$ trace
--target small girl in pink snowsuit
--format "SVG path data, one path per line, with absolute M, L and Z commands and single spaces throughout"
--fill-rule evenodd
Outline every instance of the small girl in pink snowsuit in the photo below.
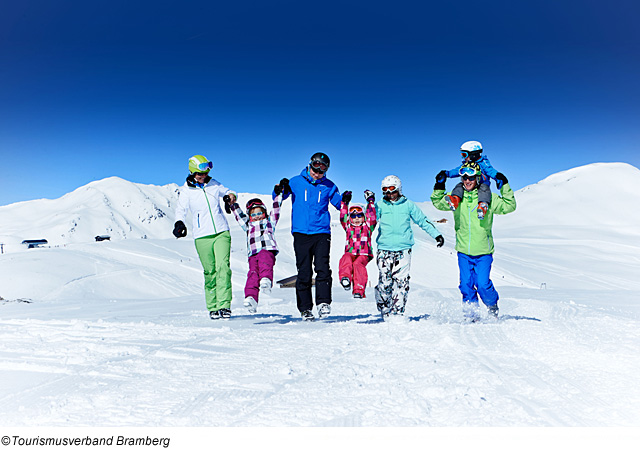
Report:
M 255 314 L 257 310 L 259 292 L 269 293 L 273 284 L 273 271 L 276 256 L 279 251 L 274 236 L 275 228 L 280 216 L 280 208 L 282 201 L 282 193 L 273 200 L 273 209 L 270 217 L 265 205 L 259 198 L 250 199 L 246 205 L 246 215 L 237 203 L 229 204 L 230 208 L 239 224 L 247 234 L 247 244 L 249 267 L 244 293 L 245 297 L 244 305 L 250 313 Z
M 353 287 L 353 298 L 365 298 L 365 289 L 368 279 L 366 266 L 373 257 L 372 241 L 371 237 L 377 222 L 375 206 L 375 198 L 373 192 L 367 190 L 364 195 L 367 202 L 366 213 L 360 205 L 348 206 L 352 196 L 350 191 L 343 192 L 340 214 L 341 223 L 346 232 L 346 240 L 345 253 L 339 263 L 339 276 L 341 285 L 347 290 Z

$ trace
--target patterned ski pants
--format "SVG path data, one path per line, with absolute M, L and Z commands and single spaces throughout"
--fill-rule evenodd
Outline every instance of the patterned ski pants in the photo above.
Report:
M 405 309 L 409 288 L 411 257 L 411 249 L 396 251 L 377 250 L 377 264 L 379 272 L 379 277 L 378 284 L 375 289 L 375 295 L 378 310 L 383 313 L 390 312 L 394 314 L 403 314 Z

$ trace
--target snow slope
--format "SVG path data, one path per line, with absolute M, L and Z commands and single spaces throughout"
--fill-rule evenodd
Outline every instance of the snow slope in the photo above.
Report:
M 437 249 L 433 240 L 417 228 L 410 291 L 405 322 L 381 322 L 369 287 L 366 299 L 356 300 L 335 283 L 333 314 L 325 320 L 305 324 L 298 318 L 294 290 L 277 288 L 261 298 L 257 316 L 243 312 L 242 293 L 247 267 L 244 233 L 232 222 L 233 318 L 228 321 L 209 321 L 204 305 L 201 268 L 191 239 L 170 239 L 173 212 L 168 210 L 175 187 L 139 186 L 117 179 L 103 180 L 56 200 L 19 203 L 0 208 L 0 235 L 5 242 L 44 236 L 46 222 L 57 228 L 55 246 L 27 251 L 9 244 L 0 258 L 0 378 L 0 423 L 9 426 L 440 426 L 640 426 L 640 326 L 638 211 L 625 209 L 639 197 L 623 180 L 638 175 L 638 169 L 624 164 L 595 164 L 559 173 L 516 193 L 518 211 L 494 220 L 496 248 L 493 279 L 501 295 L 501 320 L 466 325 L 462 320 L 452 222 L 438 225 L 446 239 L 445 248 Z M 127 197 L 132 199 L 122 240 L 91 242 L 97 229 L 68 234 L 70 216 L 82 224 L 120 216 L 113 212 Z M 290 203 L 286 203 L 276 236 L 282 250 L 276 263 L 276 280 L 296 273 L 290 229 Z M 335 270 L 345 241 L 335 212 L 333 218 L 332 262 Z M 83 204 L 61 202 L 75 193 L 98 204 L 106 197 L 111 207 L 98 210 L 99 220 Z M 453 217 L 425 203 L 420 205 L 432 220 Z M 165 215 L 147 223 L 134 219 L 152 211 L 155 204 Z M 27 229 L 35 210 L 44 221 Z M 370 280 L 376 281 L 375 263 L 369 265 Z M 240 194 L 241 204 L 255 194 Z M 595 180 L 607 180 L 605 192 Z

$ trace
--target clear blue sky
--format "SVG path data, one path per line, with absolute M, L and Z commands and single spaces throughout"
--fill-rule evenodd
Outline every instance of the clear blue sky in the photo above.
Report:
M 22 0 L 2 3 L 0 23 L 0 205 L 37 198 L 56 198 L 89 182 L 111 176 L 147 184 L 184 183 L 188 157 L 202 153 L 215 162 L 213 176 L 237 192 L 267 193 L 280 178 L 298 175 L 312 153 L 324 150 L 333 160 L 328 176 L 342 189 L 360 191 L 369 186 L 379 192 L 380 180 L 389 173 L 401 176 L 407 196 L 419 202 L 429 198 L 437 171 L 459 164 L 459 145 L 466 140 L 481 140 L 494 167 L 506 174 L 516 190 L 553 173 L 587 163 L 621 161 L 640 166 L 637 144 L 640 140 L 640 7 L 637 0 L 404 1 L 248 1 Z

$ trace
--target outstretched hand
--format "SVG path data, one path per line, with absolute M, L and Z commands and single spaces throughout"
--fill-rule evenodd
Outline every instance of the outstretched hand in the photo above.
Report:
M 289 180 L 286 178 L 282 178 L 278 184 L 274 186 L 274 193 L 277 195 L 283 194 L 287 194 L 291 193 L 291 189 L 289 185 Z
M 365 190 L 364 193 L 365 200 L 368 202 L 375 202 L 375 193 L 370 190 Z
M 442 235 L 440 235 L 435 238 L 435 239 L 437 243 L 437 247 L 440 248 L 444 245 L 444 239 Z
M 496 177 L 495 178 L 498 189 L 501 189 L 504 184 L 508 184 L 508 180 L 505 175 L 501 173 L 497 173 Z
M 343 202 L 348 204 L 351 200 L 352 198 L 352 191 L 345 191 L 342 195 L 342 200 Z
M 447 178 L 447 174 L 445 170 L 441 170 L 436 176 L 436 178 L 435 178 L 437 183 L 445 183 Z

